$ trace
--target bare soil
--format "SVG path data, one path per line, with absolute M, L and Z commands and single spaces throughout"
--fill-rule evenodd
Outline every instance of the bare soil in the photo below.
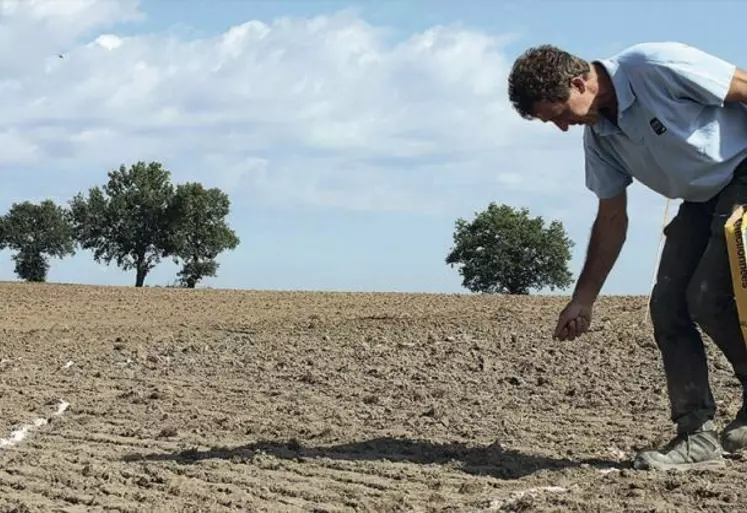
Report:
M 668 440 L 672 433 L 661 365 L 642 297 L 604 297 L 596 308 L 592 333 L 578 341 L 552 341 L 551 332 L 565 298 L 444 295 L 222 291 L 11 283 L 0 285 L 0 439 L 0 512 L 198 512 L 209 511 L 362 512 L 530 511 L 535 512 L 646 512 L 745 511 L 747 462 L 734 456 L 722 471 L 642 472 L 631 470 L 629 461 L 636 450 Z M 706 340 L 721 426 L 740 406 L 741 392 L 724 358 Z M 11 432 L 23 425 L 32 425 L 24 438 L 11 441 Z

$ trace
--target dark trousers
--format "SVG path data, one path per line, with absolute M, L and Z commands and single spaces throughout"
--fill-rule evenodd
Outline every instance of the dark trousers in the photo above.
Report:
M 704 203 L 683 202 L 677 214 L 664 230 L 666 238 L 650 305 L 655 338 L 662 356 L 671 408 L 671 418 L 680 433 L 697 430 L 714 418 L 716 409 L 709 381 L 706 355 L 698 326 L 707 334 L 726 356 L 743 388 L 743 402 L 747 396 L 747 354 L 740 326 L 732 285 L 724 227 L 735 206 L 747 203 L 747 160 L 736 169 L 734 179 L 715 197 Z

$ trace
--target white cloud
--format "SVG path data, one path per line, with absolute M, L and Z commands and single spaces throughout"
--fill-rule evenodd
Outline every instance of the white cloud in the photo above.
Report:
M 4 148 L 0 156 L 0 166 L 11 166 L 32 163 L 37 159 L 40 152 L 40 148 L 28 140 L 16 129 L 10 128 L 0 132 L 0 147 Z
M 44 63 L 69 49 L 79 37 L 123 21 L 133 21 L 143 18 L 137 8 L 139 0 L 0 0 L 0 76 L 37 75 L 44 67 Z
M 580 133 L 561 134 L 551 127 L 524 121 L 511 111 L 506 98 L 506 77 L 510 64 L 504 46 L 512 39 L 507 35 L 494 36 L 457 28 L 435 27 L 392 45 L 383 31 L 346 12 L 309 19 L 278 19 L 270 24 L 249 20 L 213 37 L 186 40 L 170 34 L 118 35 L 117 23 L 142 19 L 136 0 L 36 0 L 29 2 L 0 0 L 0 103 L 5 127 L 0 133 L 4 149 L 0 168 L 21 165 L 36 172 L 48 187 L 57 182 L 70 194 L 104 181 L 106 170 L 138 160 L 161 160 L 179 180 L 197 180 L 229 190 L 233 203 L 288 205 L 360 210 L 409 211 L 465 216 L 492 200 L 528 207 L 544 216 L 564 211 L 575 232 L 585 237 L 594 200 L 584 189 Z M 30 195 L 20 184 L 16 195 Z
M 124 43 L 123 39 L 115 35 L 109 34 L 102 34 L 95 39 L 93 43 L 98 45 L 110 51 L 120 47 Z

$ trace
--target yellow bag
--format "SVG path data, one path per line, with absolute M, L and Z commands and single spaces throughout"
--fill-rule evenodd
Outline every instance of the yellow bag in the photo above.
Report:
M 725 233 L 728 250 L 728 255 L 731 272 L 733 287 L 743 338 L 747 342 L 747 262 L 745 255 L 747 224 L 747 211 L 743 204 L 734 211 L 725 224 Z

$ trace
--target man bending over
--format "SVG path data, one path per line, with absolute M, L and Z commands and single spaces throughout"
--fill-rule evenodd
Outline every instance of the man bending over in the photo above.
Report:
M 529 49 L 515 61 L 509 77 L 509 98 L 520 116 L 552 123 L 565 132 L 572 125 L 584 125 L 585 185 L 599 200 L 584 266 L 568 305 L 561 311 L 554 337 L 571 341 L 589 329 L 594 303 L 623 246 L 627 233 L 626 188 L 635 179 L 667 198 L 683 200 L 678 213 L 665 229 L 666 241 L 651 299 L 651 317 L 666 376 L 672 418 L 678 435 L 662 449 L 640 452 L 633 461 L 636 469 L 692 468 L 723 465 L 722 449 L 732 452 L 747 448 L 747 352 L 740 327 L 731 280 L 724 225 L 736 205 L 747 203 L 747 73 L 734 65 L 683 43 L 640 43 L 604 60 L 587 61 L 548 44 Z M 736 417 L 718 437 L 713 424 L 716 409 L 709 382 L 706 356 L 698 325 L 725 354 L 743 388 L 743 406 Z

